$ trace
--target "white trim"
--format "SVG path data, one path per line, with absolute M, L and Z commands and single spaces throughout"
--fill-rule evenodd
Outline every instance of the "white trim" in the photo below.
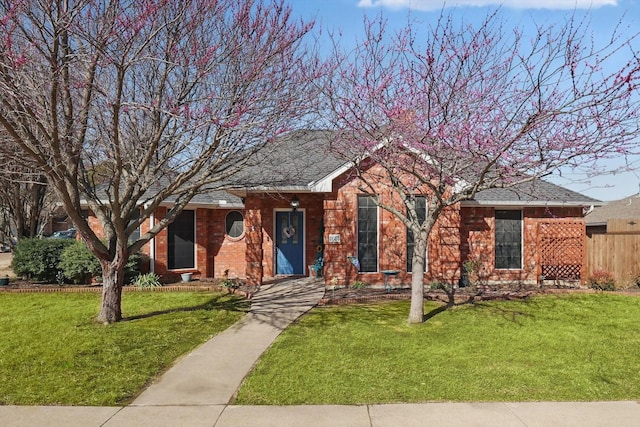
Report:
M 333 185 L 333 180 L 347 171 L 353 167 L 353 163 L 345 163 L 319 180 L 309 183 L 308 187 L 311 192 L 318 192 L 331 193 Z
M 276 213 L 281 212 L 292 212 L 292 208 L 273 208 L 273 234 L 272 238 L 273 244 L 273 251 L 272 255 L 273 259 L 273 274 L 277 276 L 277 247 L 279 239 L 277 235 L 277 222 Z M 302 224 L 303 229 L 300 235 L 302 239 L 302 276 L 306 275 L 306 243 L 307 221 L 306 208 L 299 208 L 295 210 L 302 213 Z

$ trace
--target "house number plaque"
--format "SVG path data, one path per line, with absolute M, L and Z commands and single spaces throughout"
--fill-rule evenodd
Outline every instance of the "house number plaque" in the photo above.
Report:
M 337 244 L 341 242 L 341 239 L 340 234 L 329 234 L 328 237 L 328 243 L 333 244 Z

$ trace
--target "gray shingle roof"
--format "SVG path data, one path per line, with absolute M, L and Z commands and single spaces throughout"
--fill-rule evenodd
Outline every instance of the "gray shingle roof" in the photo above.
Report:
M 609 219 L 635 219 L 640 218 L 640 194 L 636 194 L 619 200 L 608 202 L 605 204 L 596 208 L 586 216 L 586 225 L 605 225 Z
M 296 187 L 306 187 L 311 183 L 321 179 L 344 164 L 346 162 L 340 159 L 329 151 L 329 141 L 334 132 L 323 130 L 298 130 L 290 133 L 280 138 L 275 142 L 267 145 L 256 157 L 245 173 L 234 179 L 246 187 L 265 187 L 269 188 Z
M 295 187 L 302 189 L 328 176 L 348 162 L 330 151 L 329 146 L 334 133 L 326 130 L 299 130 L 290 133 L 280 139 L 260 155 L 256 166 L 250 168 L 243 180 L 249 179 L 258 188 L 285 189 Z M 468 204 L 499 205 L 565 205 L 580 206 L 599 205 L 600 201 L 540 179 L 510 188 L 493 188 L 479 192 L 474 199 L 463 203 Z
M 484 190 L 476 194 L 475 199 L 469 203 L 490 204 L 498 205 L 503 204 L 515 204 L 530 205 L 534 204 L 543 205 L 576 205 L 587 206 L 601 204 L 598 200 L 592 198 L 549 182 L 541 179 L 530 182 L 521 184 L 511 188 L 495 188 Z

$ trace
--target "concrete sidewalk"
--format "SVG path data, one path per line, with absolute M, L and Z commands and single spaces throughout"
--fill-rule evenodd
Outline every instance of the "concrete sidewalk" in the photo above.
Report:
M 273 284 L 262 286 L 252 299 L 251 310 L 241 321 L 213 338 L 181 360 L 147 389 L 133 402 L 132 406 L 204 405 L 225 405 L 229 403 L 244 378 L 260 356 L 272 343 L 277 336 L 294 320 L 317 304 L 324 293 L 324 283 L 304 278 L 288 280 Z
M 636 427 L 640 425 L 640 402 L 536 402 L 532 403 L 442 403 L 342 406 L 321 405 L 315 406 L 236 406 L 214 405 L 150 406 L 130 406 L 122 408 L 88 407 L 30 407 L 0 406 L 0 425 L 4 427 L 130 427 L 135 426 L 172 427 L 182 426 L 195 427 L 358 427 L 416 427 L 421 426 L 460 427 L 480 426 L 501 427 Z
M 639 402 L 531 403 L 442 403 L 341 406 L 330 405 L 308 406 L 234 406 L 229 404 L 242 381 L 258 358 L 290 323 L 317 304 L 324 292 L 324 282 L 308 279 L 294 279 L 263 286 L 252 301 L 251 312 L 235 325 L 210 340 L 180 360 L 127 407 L 38 407 L 0 406 L 0 426 L 33 427 L 37 426 L 58 427 L 81 427 L 182 426 L 205 427 L 298 426 L 405 427 L 431 425 L 436 426 L 578 426 L 585 427 L 608 426 L 640 426 L 640 406 Z

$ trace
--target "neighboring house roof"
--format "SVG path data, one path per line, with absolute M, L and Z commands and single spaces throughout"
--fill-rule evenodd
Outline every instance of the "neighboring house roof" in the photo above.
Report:
M 608 202 L 601 206 L 596 208 L 585 217 L 587 226 L 591 226 L 606 225 L 609 219 L 635 219 L 640 218 L 640 194 L 636 194 L 619 200 Z

